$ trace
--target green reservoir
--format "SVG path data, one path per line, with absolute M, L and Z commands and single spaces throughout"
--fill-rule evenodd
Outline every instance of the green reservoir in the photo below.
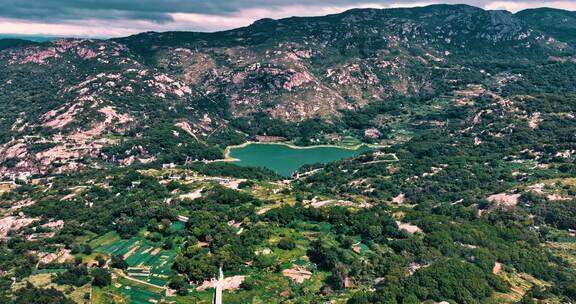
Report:
M 289 176 L 304 165 L 318 163 L 328 163 L 337 160 L 354 156 L 370 150 L 370 148 L 363 146 L 355 150 L 335 147 L 311 147 L 295 148 L 281 144 L 263 144 L 253 143 L 246 146 L 230 149 L 230 158 L 240 159 L 235 164 L 246 166 L 266 167 L 274 171 L 283 176 Z

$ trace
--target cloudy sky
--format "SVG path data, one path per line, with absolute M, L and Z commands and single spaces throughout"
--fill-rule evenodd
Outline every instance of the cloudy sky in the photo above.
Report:
M 111 37 L 124 36 L 145 31 L 164 31 L 177 30 L 200 31 L 213 31 L 229 29 L 248 25 L 257 19 L 266 18 L 280 18 L 292 16 L 304 16 L 323 15 L 341 12 L 354 7 L 371 8 L 406 7 L 421 6 L 437 3 L 464 3 L 488 9 L 505 9 L 513 12 L 527 8 L 546 6 L 576 11 L 576 0 L 541 1 L 533 0 L 462 0 L 458 1 L 446 0 L 442 1 L 414 0 L 0 0 L 0 34 L 59 36 L 92 37 Z

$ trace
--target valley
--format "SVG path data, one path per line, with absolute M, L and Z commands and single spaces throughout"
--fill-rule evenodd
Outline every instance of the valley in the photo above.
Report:
M 574 303 L 576 299 L 576 36 L 576 13 L 545 8 L 518 12 L 492 11 L 465 5 L 435 5 L 417 8 L 357 9 L 326 16 L 260 20 L 247 27 L 212 33 L 190 32 L 150 32 L 114 39 L 0 40 L 0 304 L 212 303 L 221 290 L 223 303 L 344 303 L 349 304 L 522 303 Z

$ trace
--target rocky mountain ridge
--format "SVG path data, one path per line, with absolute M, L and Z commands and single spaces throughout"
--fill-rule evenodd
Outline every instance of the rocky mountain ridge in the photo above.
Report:
M 211 159 L 222 158 L 221 148 L 228 143 L 241 142 L 255 135 L 279 135 L 290 138 L 302 135 L 286 134 L 264 125 L 276 123 L 297 126 L 326 123 L 339 126 L 343 113 L 358 111 L 372 104 L 398 102 L 398 98 L 413 98 L 451 95 L 474 86 L 501 94 L 520 82 L 527 93 L 537 80 L 530 78 L 534 71 L 550 66 L 570 69 L 574 64 L 574 13 L 541 9 L 514 14 L 503 11 L 488 11 L 464 5 L 436 5 L 427 7 L 408 9 L 357 9 L 334 15 L 308 18 L 264 19 L 244 28 L 216 33 L 171 32 L 165 33 L 145 33 L 124 38 L 105 40 L 64 39 L 41 43 L 12 40 L 0 40 L 0 103 L 3 109 L 0 121 L 0 173 L 9 176 L 69 172 L 80 168 L 106 165 Z M 556 14 L 562 15 L 564 23 L 553 25 Z M 329 131 L 319 126 L 319 136 Z M 333 128 L 337 134 L 347 126 Z M 305 141 L 324 140 L 313 136 Z M 387 131 L 381 123 L 379 133 Z M 371 125 L 367 134 L 375 133 Z

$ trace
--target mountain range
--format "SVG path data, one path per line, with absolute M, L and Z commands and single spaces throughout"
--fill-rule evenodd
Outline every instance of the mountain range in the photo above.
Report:
M 81 167 L 154 162 L 169 163 L 223 158 L 222 149 L 227 145 L 267 135 L 297 141 L 302 144 L 329 143 L 350 126 L 346 117 L 371 105 L 382 104 L 395 105 L 405 98 L 427 99 L 469 91 L 465 94 L 497 94 L 502 97 L 540 91 L 557 91 L 559 86 L 573 87 L 576 40 L 576 13 L 551 9 L 535 9 L 512 13 L 505 11 L 488 11 L 465 5 L 434 5 L 420 8 L 379 9 L 356 9 L 331 16 L 260 20 L 245 28 L 213 33 L 177 32 L 156 33 L 152 32 L 108 40 L 64 39 L 42 42 L 13 39 L 0 40 L 0 145 L 0 171 L 3 176 L 11 176 L 74 171 Z M 408 115 L 395 123 L 381 120 L 363 123 L 353 135 L 363 141 L 402 140 L 416 119 Z
M 0 303 L 26 304 L 97 303 L 216 303 L 222 295 L 224 303 L 400 303 L 404 304 L 481 303 L 576 303 L 576 12 L 543 8 L 518 12 L 488 11 L 467 5 L 436 5 L 418 8 L 358 9 L 322 17 L 263 19 L 243 28 L 213 33 L 175 32 L 141 34 L 117 39 L 62 39 L 40 42 L 13 38 L 0 40 Z M 289 165 L 287 173 L 304 163 L 292 176 L 280 176 L 271 164 Z M 263 168 L 248 166 L 247 156 Z M 329 157 L 335 161 L 316 164 L 311 163 Z

